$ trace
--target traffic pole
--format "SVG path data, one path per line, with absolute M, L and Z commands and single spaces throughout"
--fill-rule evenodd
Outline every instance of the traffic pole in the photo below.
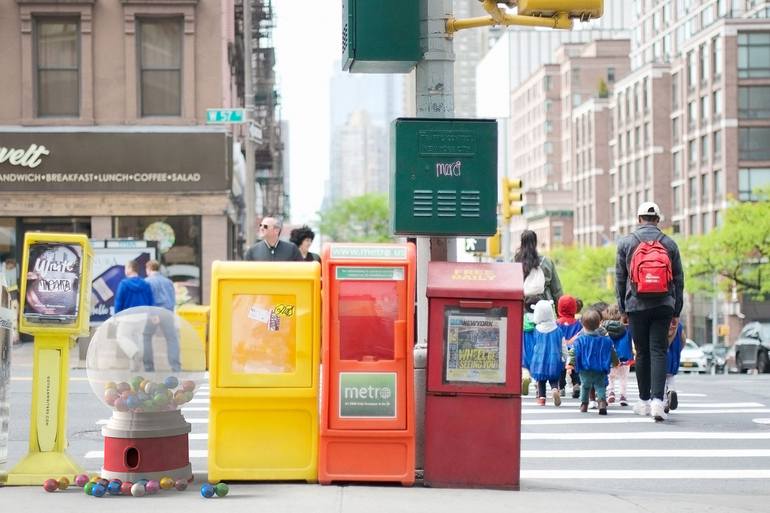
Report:
M 245 223 L 244 231 L 245 245 L 244 251 L 255 243 L 256 221 L 255 205 L 256 201 L 255 158 L 255 149 L 251 134 L 251 127 L 253 122 L 254 106 L 252 52 L 252 25 L 251 0 L 243 0 L 243 34 L 244 42 L 244 88 L 246 119 L 245 142 L 245 181 L 244 185 Z
M 421 38 L 421 50 L 423 57 L 416 65 L 416 117 L 427 118 L 450 118 L 454 117 L 453 81 L 453 71 L 454 57 L 452 40 L 446 29 L 447 20 L 452 17 L 452 0 L 421 0 L 420 4 Z M 428 261 L 457 261 L 456 238 L 439 238 L 417 237 L 417 343 L 414 350 L 416 409 L 416 467 L 419 478 L 424 467 L 424 439 L 428 320 L 428 308 L 426 295 L 428 268 Z

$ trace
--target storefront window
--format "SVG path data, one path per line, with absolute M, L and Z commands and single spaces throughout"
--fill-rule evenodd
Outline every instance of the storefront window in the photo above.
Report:
M 13 296 L 18 283 L 19 276 L 18 271 L 20 266 L 17 260 L 16 233 L 16 222 L 15 218 L 0 218 L 0 268 L 3 272 L 9 289 Z
M 120 238 L 129 238 L 143 240 L 152 240 L 158 243 L 159 260 L 161 264 L 161 272 L 175 282 L 177 305 L 188 303 L 201 304 L 201 223 L 200 216 L 144 216 L 142 217 L 113 217 L 113 236 Z

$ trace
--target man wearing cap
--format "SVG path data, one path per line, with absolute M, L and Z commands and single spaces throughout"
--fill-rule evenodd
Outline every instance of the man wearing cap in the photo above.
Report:
M 639 402 L 634 405 L 634 414 L 645 416 L 653 416 L 657 422 L 666 419 L 664 396 L 669 325 L 677 325 L 683 305 L 684 276 L 678 245 L 657 227 L 662 217 L 658 205 L 650 201 L 640 204 L 637 212 L 639 225 L 636 230 L 618 241 L 616 264 L 616 292 L 618 304 L 624 321 L 629 323 L 636 350 L 636 373 L 639 390 Z M 639 244 L 658 240 L 665 250 L 671 265 L 671 278 L 667 293 L 655 294 L 641 294 L 631 283 L 631 264 L 635 250 Z

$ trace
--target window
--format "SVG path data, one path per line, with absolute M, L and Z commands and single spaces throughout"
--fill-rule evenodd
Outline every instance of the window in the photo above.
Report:
M 709 146 L 708 142 L 709 136 L 705 135 L 701 137 L 701 161 L 703 165 L 707 164 L 709 160 L 709 154 L 708 150 Z
M 672 132 L 673 140 L 674 144 L 678 144 L 681 140 L 680 125 L 680 119 L 681 118 L 677 117 L 672 119 Z
M 696 66 L 697 68 L 694 52 L 687 52 L 687 84 L 688 88 L 692 89 L 695 85 L 696 75 Z
M 548 75 L 547 75 L 543 77 L 543 91 L 550 91 L 552 87 L 552 77 Z
M 724 190 L 722 174 L 722 170 L 716 170 L 713 174 L 713 187 L 714 201 L 720 201 L 724 199 Z
M 700 121 L 702 125 L 707 122 L 709 115 L 709 109 L 708 102 L 709 96 L 707 95 L 700 98 Z
M 640 129 L 639 127 L 635 127 L 634 131 L 634 135 L 635 147 L 638 149 L 642 143 L 640 133 Z
M 704 44 L 699 47 L 700 73 L 699 78 L 702 83 L 706 82 L 708 77 L 708 55 L 707 46 Z
M 761 198 L 756 194 L 758 189 L 770 186 L 770 168 L 751 168 L 749 169 L 740 169 L 739 172 L 738 199 L 741 201 L 757 201 Z
M 644 137 L 647 145 L 652 145 L 652 141 L 650 127 L 650 123 L 645 121 L 644 126 Z
M 770 32 L 743 32 L 738 34 L 738 74 L 739 78 L 759 78 L 770 77 Z
M 672 106 L 672 110 L 676 110 L 680 107 L 679 100 L 679 73 L 672 74 L 671 88 Z
M 696 106 L 694 101 L 688 102 L 688 127 L 691 129 L 695 128 L 696 122 Z
M 720 228 L 723 224 L 723 211 L 721 210 L 716 210 L 714 214 L 714 224 L 715 228 Z
M 551 133 L 553 130 L 553 125 L 551 121 L 550 120 L 546 120 L 544 125 L 545 127 L 545 132 L 547 133 Z
M 708 213 L 703 213 L 701 216 L 701 225 L 702 233 L 704 234 L 708 233 L 708 232 L 710 228 L 710 224 L 711 214 L 707 212 Z
M 715 160 L 721 156 L 722 147 L 721 140 L 721 131 L 716 131 L 713 135 L 713 152 Z
M 721 117 L 722 111 L 722 90 L 718 90 L 713 93 L 712 98 L 712 108 L 715 121 Z
M 616 78 L 616 71 L 614 67 L 608 67 L 607 70 L 607 82 L 611 84 L 615 82 Z
M 698 234 L 697 217 L 698 216 L 694 214 L 689 216 L 689 222 L 690 234 Z
M 740 118 L 749 119 L 770 119 L 770 86 L 753 86 L 739 87 L 739 107 L 738 114 Z
M 691 167 L 695 166 L 697 163 L 697 143 L 695 139 L 688 141 L 688 166 Z
M 138 30 L 138 54 L 140 73 L 141 116 L 181 116 L 182 32 L 182 21 L 177 18 L 150 18 L 140 20 Z
M 712 69 L 715 81 L 721 76 L 723 68 L 722 57 L 722 39 L 718 37 L 712 40 Z
M 582 101 L 582 98 L 580 94 L 573 94 L 573 107 L 577 107 L 581 105 Z
M 201 303 L 201 216 L 172 216 L 150 217 L 126 216 L 124 217 L 113 217 L 113 234 L 117 237 L 142 240 L 148 237 L 148 232 L 160 225 L 163 229 L 164 236 L 168 232 L 171 236 L 167 239 L 171 246 L 168 250 L 162 253 L 159 259 L 162 266 L 166 269 L 168 276 L 175 284 L 176 289 L 182 293 L 186 289 L 185 296 L 189 296 L 189 301 L 195 303 Z
M 639 110 L 639 89 L 638 84 L 635 84 L 633 90 L 633 109 L 635 114 L 638 114 Z
M 739 160 L 770 160 L 770 146 L 767 141 L 770 141 L 770 127 L 752 127 L 748 128 L 739 128 Z
M 77 19 L 55 18 L 42 18 L 36 20 L 35 31 L 36 99 L 36 116 L 41 117 L 79 117 L 80 72 L 79 43 L 79 23 Z
M 701 199 L 702 203 L 708 203 L 709 175 L 705 174 L 701 176 Z
M 551 142 L 550 141 L 546 141 L 543 147 L 545 154 L 551 154 L 553 151 L 553 146 Z
M 672 164 L 673 170 L 673 179 L 677 179 L 681 178 L 682 174 L 682 158 L 681 152 L 674 152 L 673 155 L 673 160 Z
M 682 200 L 682 186 L 677 186 L 673 188 L 673 209 L 675 213 L 679 212 L 683 206 L 681 204 Z

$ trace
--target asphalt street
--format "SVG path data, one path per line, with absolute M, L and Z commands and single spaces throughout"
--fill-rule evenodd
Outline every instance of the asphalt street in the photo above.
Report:
M 664 424 L 633 415 L 629 406 L 610 405 L 607 417 L 599 416 L 596 410 L 580 414 L 577 400 L 566 398 L 560 407 L 535 405 L 534 390 L 522 400 L 521 492 L 428 489 L 418 485 L 409 490 L 396 486 L 329 486 L 270 483 L 231 483 L 231 494 L 225 499 L 202 500 L 193 485 L 187 492 L 164 492 L 148 500 L 160 500 L 159 506 L 171 511 L 204 508 L 208 511 L 235 507 L 252 509 L 245 499 L 254 499 L 262 511 L 312 512 L 339 511 L 432 511 L 443 502 L 442 511 L 509 511 L 513 508 L 547 508 L 556 500 L 571 511 L 770 511 L 770 375 L 681 375 L 678 380 L 680 406 Z M 83 368 L 71 369 L 69 404 L 69 453 L 90 472 L 98 473 L 102 459 L 101 426 L 112 412 L 93 395 Z M 13 351 L 9 466 L 20 459 L 27 451 L 31 384 L 31 344 Z M 0 489 L 0 506 L 29 502 L 44 509 L 55 505 L 69 511 L 68 502 L 79 511 L 103 511 L 105 505 L 74 490 L 47 494 L 39 487 L 7 488 Z M 190 457 L 198 484 L 205 482 L 207 449 L 208 388 L 205 384 L 182 412 L 191 424 Z M 134 498 L 110 498 L 110 511 L 135 511 Z M 630 376 L 629 397 L 636 395 L 634 375 Z

